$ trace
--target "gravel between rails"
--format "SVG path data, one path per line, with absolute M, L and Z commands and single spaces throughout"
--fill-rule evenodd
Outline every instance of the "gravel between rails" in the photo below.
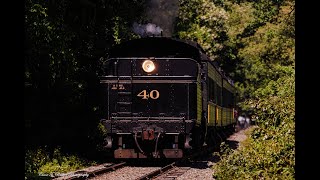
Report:
M 86 168 L 80 170 L 83 171 L 88 171 L 89 172 L 94 170 L 101 169 L 105 167 L 113 165 L 113 163 L 106 163 L 99 165 Z
M 90 178 L 90 180 L 135 180 L 135 179 L 140 177 L 153 171 L 162 168 L 160 167 L 133 167 L 127 166 L 123 168 L 122 168 L 110 173 L 104 174 L 101 175 L 96 177 Z

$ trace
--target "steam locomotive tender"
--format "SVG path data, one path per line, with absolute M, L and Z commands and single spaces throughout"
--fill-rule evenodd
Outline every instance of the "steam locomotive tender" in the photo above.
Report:
M 236 122 L 234 117 L 235 97 L 235 89 L 230 80 L 222 74 L 197 43 L 164 37 L 148 37 L 128 41 L 113 47 L 105 59 L 104 70 L 104 76 L 100 76 L 100 82 L 102 93 L 104 117 L 101 121 L 107 130 L 106 147 L 114 150 L 114 158 L 181 158 L 188 151 L 200 148 L 205 142 L 209 145 L 213 145 L 219 134 L 225 130 L 233 127 Z

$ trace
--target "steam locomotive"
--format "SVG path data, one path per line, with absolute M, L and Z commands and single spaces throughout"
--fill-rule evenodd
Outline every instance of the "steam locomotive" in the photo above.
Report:
M 201 148 L 205 143 L 211 146 L 217 142 L 217 137 L 227 129 L 233 129 L 236 122 L 234 115 L 236 90 L 231 80 L 221 73 L 217 65 L 207 56 L 202 48 L 196 42 L 164 37 L 146 37 L 121 43 L 110 50 L 104 62 L 104 75 L 99 77 L 100 81 L 104 115 L 101 121 L 107 130 L 106 147 L 113 150 L 115 158 L 182 158 L 186 152 Z

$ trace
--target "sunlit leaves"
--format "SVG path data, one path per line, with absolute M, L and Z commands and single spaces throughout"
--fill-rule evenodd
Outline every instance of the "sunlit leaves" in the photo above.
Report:
M 63 153 L 60 147 L 54 149 L 50 157 L 50 153 L 47 147 L 40 147 L 34 150 L 27 150 L 25 158 L 25 175 L 26 179 L 40 179 L 36 177 L 39 175 L 45 175 L 53 177 L 55 174 L 68 172 L 78 170 L 87 166 L 96 164 L 96 162 L 92 162 L 86 161 L 82 159 L 75 155 L 71 155 Z
M 198 0 L 181 0 L 180 3 L 179 15 L 177 29 L 177 34 L 179 38 L 184 39 L 192 40 L 198 42 L 201 46 L 213 60 L 218 59 L 218 53 L 223 47 L 223 38 L 222 34 L 226 32 L 225 26 L 225 22 L 228 18 L 226 11 L 221 7 L 215 5 L 212 1 L 204 0 L 196 1 Z
M 229 12 L 228 10 L 229 17 L 226 22 L 227 32 L 230 39 L 234 41 L 237 41 L 237 35 L 240 35 L 248 25 L 249 25 L 254 21 L 254 17 L 253 13 L 254 9 L 252 7 L 252 3 L 248 2 L 243 3 L 239 4 L 235 4 L 228 2 L 226 2 L 231 10 Z
M 288 22 L 281 21 L 278 23 L 267 23 L 263 26 L 257 29 L 256 33 L 254 35 L 241 39 L 242 43 L 244 44 L 244 48 L 240 49 L 238 55 L 242 60 L 240 67 L 242 67 L 243 72 L 245 78 L 244 81 L 248 81 L 255 89 L 259 89 L 263 88 L 268 85 L 270 81 L 275 81 L 280 78 L 284 76 L 290 75 L 294 71 L 295 49 L 294 45 L 296 40 L 284 31 L 288 31 L 288 27 L 284 25 Z M 249 89 L 246 90 L 249 92 L 244 94 L 252 94 L 252 98 L 256 94 Z
M 282 126 L 281 129 L 273 129 L 257 128 L 253 130 L 250 137 L 246 141 L 241 143 L 241 147 L 239 150 L 235 151 L 227 156 L 221 156 L 222 160 L 214 167 L 214 175 L 216 179 L 294 179 L 295 153 L 294 154 L 295 149 L 294 132 L 291 132 L 293 123 L 287 122 L 286 125 L 291 125 L 291 127 Z
M 238 104 L 242 110 L 249 111 L 259 126 L 252 132 L 248 140 L 240 151 L 237 151 L 226 157 L 215 167 L 215 174 L 216 178 L 225 179 L 295 179 L 295 173 L 294 169 L 295 165 L 295 56 L 294 1 L 268 1 L 260 0 L 257 2 L 247 3 L 229 4 L 231 17 L 228 22 L 228 26 L 236 25 L 234 28 L 229 28 L 228 34 L 231 40 L 228 44 L 237 43 L 238 50 L 237 57 L 239 61 L 236 72 L 241 78 L 236 84 L 242 101 Z M 241 15 L 237 14 L 241 9 L 245 9 L 249 14 Z M 243 32 L 236 32 L 236 29 Z

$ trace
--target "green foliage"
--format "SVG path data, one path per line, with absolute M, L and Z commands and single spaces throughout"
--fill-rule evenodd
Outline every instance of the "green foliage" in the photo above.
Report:
M 136 37 L 131 30 L 132 23 L 139 20 L 143 11 L 145 1 L 133 1 L 119 0 L 109 4 L 107 0 L 95 1 L 70 1 L 66 0 L 56 1 L 26 0 L 25 5 L 25 90 L 25 104 L 26 150 L 26 174 L 37 174 L 41 172 L 65 171 L 78 168 L 82 165 L 75 157 L 62 155 L 63 157 L 53 159 L 48 157 L 46 150 L 31 151 L 32 148 L 47 145 L 51 147 L 60 146 L 67 152 L 85 153 L 87 158 L 97 154 L 95 147 L 89 147 L 90 143 L 103 139 L 104 131 L 96 126 L 102 117 L 98 115 L 100 100 L 97 95 L 99 82 L 97 77 L 100 72 L 102 57 L 106 57 L 108 48 L 117 43 Z M 91 137 L 96 137 L 96 141 L 92 141 Z
M 256 21 L 257 22 L 267 22 L 272 21 L 276 17 L 279 12 L 279 7 L 283 4 L 284 0 L 257 0 L 253 5 L 255 9 L 254 13 Z
M 223 42 L 225 36 L 226 30 L 224 25 L 226 20 L 228 17 L 226 11 L 222 7 L 218 6 L 211 1 L 207 0 L 179 0 L 180 4 L 179 15 L 177 22 L 177 36 L 182 39 L 186 39 L 198 42 L 201 46 L 213 60 L 219 58 L 218 53 L 222 50 L 223 46 L 222 42 Z
M 53 87 L 56 82 L 67 81 L 71 79 L 78 69 L 74 51 L 69 46 L 69 45 L 75 36 L 72 32 L 68 31 L 66 26 L 64 24 L 63 16 L 56 16 L 54 20 L 48 14 L 48 6 L 46 3 L 42 2 L 38 4 L 29 0 L 26 3 L 26 17 L 25 15 L 27 42 L 28 48 L 26 62 L 26 81 L 30 82 L 33 87 L 39 87 L 43 83 L 47 83 L 46 86 Z M 58 13 L 64 14 L 66 3 L 64 0 L 57 9 L 62 11 Z M 46 77 L 47 82 L 41 82 L 40 76 Z M 39 68 L 46 71 L 39 72 Z
M 97 126 L 93 129 L 92 130 L 92 134 L 91 132 L 89 138 L 91 145 L 92 143 L 92 147 L 95 148 L 96 151 L 100 153 L 109 153 L 111 152 L 106 152 L 106 149 L 104 147 L 106 144 L 105 139 L 107 136 L 107 130 L 104 125 L 101 122 L 97 124 Z
M 229 15 L 229 17 L 226 22 L 227 29 L 228 29 L 227 33 L 229 38 L 232 43 L 231 45 L 237 42 L 238 38 L 238 34 L 239 35 L 243 32 L 246 27 L 250 25 L 254 20 L 253 10 L 254 11 L 252 4 L 253 3 L 247 2 L 239 4 L 232 3 L 228 1 L 226 3 L 229 10 L 230 11 L 227 11 Z
M 88 166 L 95 165 L 96 163 L 81 159 L 79 156 L 65 154 L 61 152 L 61 148 L 55 148 L 50 158 L 50 156 L 48 150 L 47 151 L 45 146 L 44 148 L 39 148 L 35 150 L 29 150 L 26 152 L 25 161 L 25 179 L 33 179 L 39 177 L 41 175 L 53 176 L 54 173 L 58 174 L 59 173 L 65 173 L 71 171 L 73 171 L 84 168 Z
M 241 2 L 235 3 L 231 1 L 227 3 L 229 18 L 227 22 L 229 29 L 228 34 L 229 38 L 226 44 L 234 49 L 233 53 L 237 62 L 234 77 L 237 77 L 236 86 L 240 96 L 239 106 L 245 111 L 251 111 L 253 115 L 252 118 L 256 120 L 258 127 L 250 133 L 250 138 L 242 144 L 239 150 L 232 152 L 223 153 L 222 159 L 214 168 L 214 175 L 216 179 L 295 179 L 295 173 L 294 169 L 295 165 L 295 51 L 294 2 L 289 0 L 283 1 L 266 1 L 262 0 L 257 2 Z
M 45 153 L 45 151 L 41 148 L 38 149 L 33 151 L 29 150 L 26 152 L 25 157 L 25 177 L 32 177 L 37 175 L 38 173 L 39 168 L 44 165 L 50 160 L 49 155 Z
M 99 133 L 103 136 L 106 136 L 107 134 L 107 130 L 103 124 L 101 123 L 98 124 L 98 129 Z
M 29 132 L 40 132 L 36 137 L 29 140 L 36 142 L 39 138 L 43 142 L 58 142 L 65 139 L 72 139 L 71 136 L 76 136 L 87 137 L 90 128 L 95 128 L 95 123 L 102 117 L 97 117 L 99 100 L 96 95 L 98 84 L 97 76 L 100 72 L 101 66 L 101 56 L 107 56 L 106 51 L 108 48 L 119 42 L 133 38 L 137 38 L 131 30 L 132 23 L 141 16 L 143 11 L 144 1 L 126 1 L 122 0 L 112 3 L 108 3 L 104 0 L 93 3 L 90 1 L 50 1 L 28 0 L 25 3 L 25 33 L 26 37 L 25 46 L 25 110 L 26 126 Z M 65 130 L 65 134 L 60 132 Z M 50 127 L 43 131 L 46 127 Z
M 279 128 L 262 128 L 258 127 L 251 133 L 251 137 L 245 142 L 241 146 L 240 150 L 235 151 L 227 156 L 222 156 L 222 160 L 214 166 L 214 177 L 217 179 L 295 179 L 295 173 L 294 169 L 295 163 L 295 151 L 294 122 L 287 119 L 281 124 Z
M 177 33 L 179 37 L 197 41 L 214 60 L 219 60 L 221 66 L 237 80 L 236 84 L 240 97 L 240 107 L 244 110 L 252 111 L 259 126 L 251 132 L 250 137 L 241 147 L 240 151 L 234 151 L 222 142 L 220 156 L 223 160 L 214 167 L 214 174 L 216 179 L 294 179 L 294 168 L 295 164 L 294 149 L 295 145 L 294 134 L 294 116 L 295 112 L 294 107 L 294 81 L 295 42 L 294 35 L 294 1 L 266 1 L 262 0 L 258 2 L 246 1 L 240 2 L 226 1 L 218 6 L 210 1 L 198 1 L 184 0 L 181 4 Z M 222 38 L 222 32 L 226 32 L 227 38 Z
M 245 46 L 239 50 L 238 56 L 242 61 L 239 65 L 242 76 L 244 80 L 239 87 L 242 97 L 246 97 L 259 98 L 264 93 L 265 95 L 271 92 L 273 83 L 283 76 L 291 76 L 294 71 L 295 51 L 294 44 L 295 46 L 295 39 L 290 35 L 294 34 L 294 29 L 293 24 L 289 24 L 290 21 L 285 21 L 284 17 L 288 17 L 287 10 L 289 6 L 280 7 L 281 10 L 278 16 L 279 22 L 273 23 L 267 23 L 263 26 L 257 29 L 256 33 L 252 36 L 240 39 Z
M 117 16 L 112 19 L 112 20 L 114 23 L 113 27 L 112 28 L 114 43 L 116 44 L 120 44 L 122 40 L 123 41 L 124 41 L 137 38 L 139 37 L 138 35 L 134 34 L 132 30 L 131 29 L 131 25 L 124 19 L 118 16 Z

